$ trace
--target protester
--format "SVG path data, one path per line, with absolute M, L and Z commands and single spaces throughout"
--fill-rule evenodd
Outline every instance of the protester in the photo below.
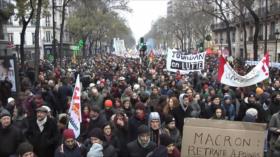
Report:
M 75 135 L 73 130 L 71 129 L 65 129 L 63 133 L 63 143 L 60 145 L 58 147 L 55 152 L 55 157 L 82 157 L 82 150 L 81 146 L 75 139 Z
M 142 125 L 138 127 L 137 132 L 137 139 L 133 140 L 133 141 L 127 144 L 128 157 L 144 157 L 150 152 L 154 150 L 155 147 L 156 149 L 156 143 L 152 142 L 150 139 L 150 133 L 149 135 L 150 130 L 148 126 L 144 125 Z
M 17 128 L 13 126 L 11 122 L 12 122 L 11 115 L 8 110 L 2 110 L 2 111 L 0 114 L 0 154 L 1 157 L 9 157 L 9 156 L 14 154 L 15 153 L 18 146 L 22 141 L 23 143 L 24 138 L 21 131 Z
M 58 137 L 58 130 L 56 122 L 51 118 L 47 116 L 48 111 L 47 110 L 47 109 L 43 107 L 40 107 L 36 109 L 36 118 L 32 119 L 30 119 L 28 128 L 25 135 L 28 141 L 33 145 L 35 154 L 39 157 L 53 157 L 56 148 L 59 140 Z

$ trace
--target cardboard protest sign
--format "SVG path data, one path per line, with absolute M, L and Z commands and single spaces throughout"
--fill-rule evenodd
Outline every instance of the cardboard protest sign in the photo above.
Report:
M 250 123 L 219 120 L 198 119 L 190 118 L 186 118 L 183 133 L 183 137 L 181 153 L 181 157 L 263 157 L 265 135 L 265 131 L 266 125 L 264 124 Z

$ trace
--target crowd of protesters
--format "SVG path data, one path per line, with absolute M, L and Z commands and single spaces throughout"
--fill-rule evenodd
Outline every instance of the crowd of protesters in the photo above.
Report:
M 182 142 L 184 119 L 188 117 L 235 121 L 266 123 L 268 132 L 264 153 L 272 157 L 280 156 L 280 97 L 279 69 L 271 69 L 270 79 L 253 86 L 244 88 L 235 88 L 220 84 L 217 80 L 217 56 L 208 56 L 205 69 L 199 73 L 195 72 L 183 75 L 178 72 L 173 74 L 165 70 L 165 57 L 159 57 L 152 61 L 146 60 L 123 58 L 108 54 L 99 54 L 91 58 L 79 60 L 78 64 L 70 64 L 63 68 L 58 66 L 54 68 L 45 62 L 41 62 L 39 76 L 35 76 L 34 69 L 29 66 L 19 69 L 21 91 L 14 97 L 11 92 L 11 83 L 7 80 L 1 81 L 0 86 L 1 91 L 0 98 L 0 157 L 28 157 L 32 156 L 45 157 L 179 157 Z M 69 118 L 68 111 L 76 78 L 79 73 L 82 85 L 81 101 L 82 111 L 82 119 L 80 136 L 76 139 L 73 130 L 67 128 Z M 251 68 L 243 66 L 242 71 L 246 73 Z

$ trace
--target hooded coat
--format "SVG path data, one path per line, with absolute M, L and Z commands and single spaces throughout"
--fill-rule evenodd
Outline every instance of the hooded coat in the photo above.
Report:
M 183 103 L 183 100 L 184 94 L 181 94 L 179 98 L 180 104 L 181 105 L 177 107 L 172 110 L 172 114 L 175 119 L 176 126 L 179 130 L 181 134 L 182 134 L 184 122 L 184 119 L 188 117 L 192 117 L 192 113 L 193 109 L 190 105 L 186 108 Z

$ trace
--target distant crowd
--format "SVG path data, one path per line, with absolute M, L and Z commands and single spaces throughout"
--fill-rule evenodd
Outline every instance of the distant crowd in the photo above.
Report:
M 39 68 L 39 76 L 35 76 L 34 68 L 28 65 L 19 68 L 20 91 L 14 96 L 11 91 L 13 84 L 8 80 L 0 80 L 0 157 L 123 157 L 180 157 L 182 142 L 184 119 L 188 117 L 222 120 L 267 123 L 267 135 L 264 152 L 266 157 L 280 157 L 280 151 L 280 73 L 279 69 L 270 69 L 270 78 L 256 85 L 244 88 L 236 88 L 220 84 L 217 80 L 218 56 L 210 55 L 206 57 L 205 70 L 184 75 L 178 73 L 171 73 L 166 70 L 166 62 L 163 56 L 156 57 L 153 61 L 146 58 L 138 59 L 124 58 L 108 54 L 98 54 L 93 57 L 80 60 L 75 64 L 69 63 L 64 67 L 54 66 L 46 61 L 41 61 Z M 74 131 L 68 128 L 69 117 L 68 113 L 76 77 L 79 73 L 82 86 L 81 101 L 82 123 L 79 137 L 75 138 Z M 251 67 L 239 65 L 233 61 L 232 66 L 242 74 L 247 73 Z

